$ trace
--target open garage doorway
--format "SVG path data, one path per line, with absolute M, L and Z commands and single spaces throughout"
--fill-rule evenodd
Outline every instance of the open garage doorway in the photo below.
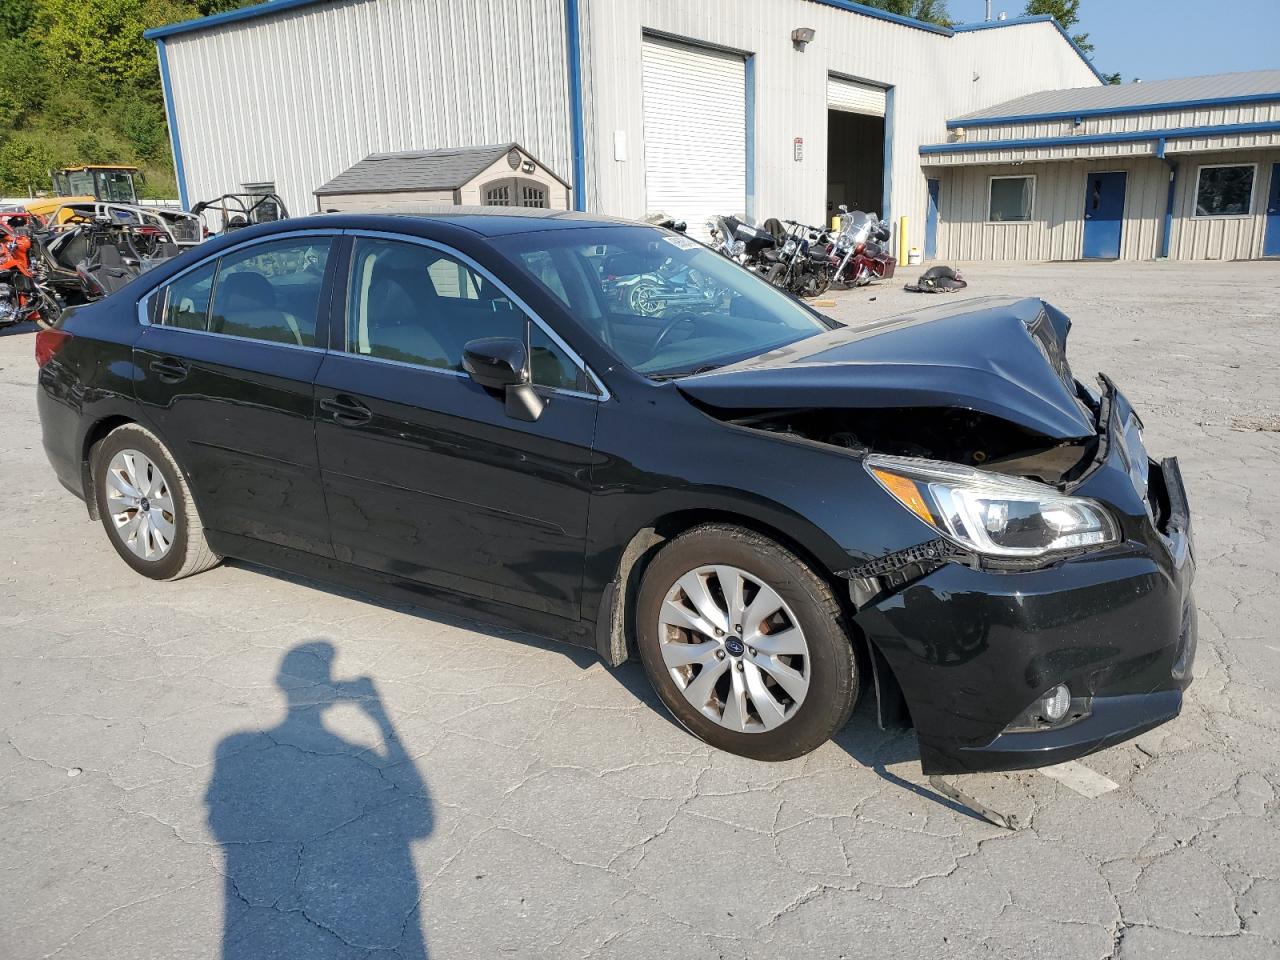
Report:
M 828 79 L 828 127 L 826 215 L 828 224 L 843 203 L 850 209 L 883 215 L 887 184 L 885 178 L 887 91 L 881 87 L 832 75 Z

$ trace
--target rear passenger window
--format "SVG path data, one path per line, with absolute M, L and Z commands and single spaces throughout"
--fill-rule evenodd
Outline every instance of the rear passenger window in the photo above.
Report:
M 464 263 L 435 249 L 417 244 L 370 238 L 358 238 L 354 246 L 348 291 L 347 348 L 350 353 L 438 368 L 461 370 L 463 347 L 469 340 L 485 337 L 523 337 L 524 315 L 504 294 Z
M 191 271 L 169 285 L 165 299 L 163 313 L 159 322 L 165 325 L 192 330 L 206 330 L 208 322 L 208 308 L 216 266 L 214 262 Z
M 296 237 L 255 245 L 229 254 L 221 259 L 213 291 L 209 330 L 216 333 L 299 346 L 314 346 L 323 279 L 331 242 L 327 237 Z

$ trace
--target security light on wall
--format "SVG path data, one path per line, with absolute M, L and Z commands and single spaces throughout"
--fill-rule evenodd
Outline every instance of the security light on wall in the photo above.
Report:
M 532 174 L 535 169 L 535 164 L 530 160 L 524 160 L 521 166 L 522 171 L 528 174 Z
M 815 30 L 812 28 L 797 28 L 792 31 L 791 38 L 796 49 L 803 51 L 805 47 L 808 43 L 812 42 L 815 36 Z

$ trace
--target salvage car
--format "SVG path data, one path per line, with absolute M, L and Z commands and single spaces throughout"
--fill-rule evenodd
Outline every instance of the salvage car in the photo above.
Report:
M 143 577 L 174 581 L 234 557 L 513 626 L 594 649 L 611 666 L 637 655 L 663 704 L 692 734 L 726 751 L 773 762 L 819 747 L 846 724 L 861 690 L 874 694 L 881 722 L 913 724 L 926 773 L 1025 768 L 1067 760 L 1124 740 L 1178 715 L 1197 641 L 1190 518 L 1177 462 L 1148 457 L 1139 416 L 1111 380 L 1079 381 L 1065 358 L 1069 319 L 1041 300 L 968 300 L 852 328 L 825 317 L 686 237 L 660 228 L 578 214 L 487 208 L 417 216 L 327 215 L 243 228 L 155 268 L 106 300 L 68 311 L 57 328 L 36 336 L 44 447 L 61 483 L 84 501 L 122 559 Z M 636 310 L 615 293 L 618 263 L 631 275 L 680 275 L 701 292 L 690 309 Z

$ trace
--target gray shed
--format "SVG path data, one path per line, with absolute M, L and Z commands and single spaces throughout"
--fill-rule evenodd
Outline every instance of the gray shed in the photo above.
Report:
M 512 206 L 557 209 L 569 209 L 569 185 L 516 143 L 371 154 L 314 191 L 321 211 L 353 211 L 394 208 L 401 204 L 435 203 L 461 205 Z

